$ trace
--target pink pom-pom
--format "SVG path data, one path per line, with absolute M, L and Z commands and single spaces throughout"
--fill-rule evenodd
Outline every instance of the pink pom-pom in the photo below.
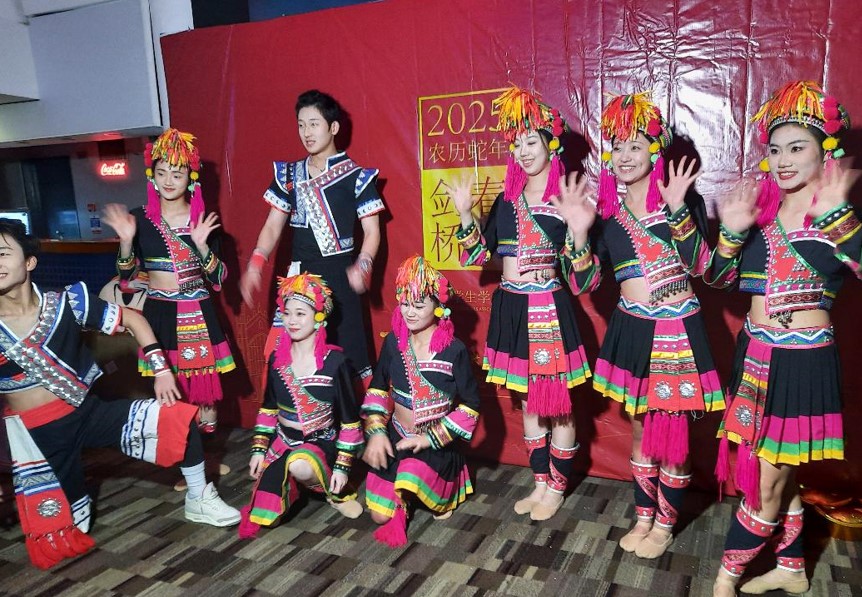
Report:
M 828 97 L 824 97 L 822 104 L 824 108 L 829 107 L 833 107 L 837 108 L 838 104 L 838 102 L 836 98 L 831 96 L 826 96 Z
M 659 181 L 664 182 L 664 168 L 665 164 L 663 156 L 659 154 L 659 157 L 654 164 L 650 176 L 648 191 L 647 192 L 646 203 L 647 213 L 654 213 L 662 202 L 661 194 L 658 185 Z
M 607 219 L 613 216 L 618 212 L 620 205 L 616 178 L 609 168 L 601 168 L 597 204 L 597 212 L 602 219 Z
M 759 133 L 759 142 L 763 144 L 767 144 L 769 141 L 769 134 L 765 130 L 761 130 Z
M 653 137 L 658 137 L 661 133 L 661 125 L 659 119 L 653 119 L 648 123 L 646 131 L 648 136 Z
M 148 143 L 145 147 L 144 158 L 144 162 L 146 167 L 152 167 L 153 163 L 152 150 L 153 152 L 153 143 Z
M 840 113 L 837 106 L 824 106 L 823 113 L 825 120 L 838 120 L 840 117 Z
M 433 333 L 429 345 L 430 352 L 439 353 L 446 349 L 451 343 L 454 337 L 454 326 L 452 320 L 447 318 L 439 320 L 437 327 Z
M 558 155 L 554 154 L 552 157 L 546 187 L 542 199 L 543 203 L 548 203 L 551 196 L 559 197 L 561 193 L 560 188 L 560 178 L 565 174 L 563 165 Z
M 760 211 L 757 218 L 757 222 L 758 226 L 762 227 L 774 221 L 780 206 L 781 196 L 781 191 L 774 179 L 768 172 L 761 180 L 759 193 L 757 198 L 756 205 Z
M 393 312 L 391 320 L 392 327 L 392 331 L 395 335 L 398 342 L 398 347 L 400 351 L 406 350 L 408 345 L 408 336 L 409 332 L 400 310 L 400 306 L 396 306 Z
M 838 120 L 829 120 L 824 123 L 823 129 L 827 134 L 832 135 L 836 133 L 841 130 L 841 122 Z
M 608 141 L 611 139 L 611 135 L 606 131 L 603 130 L 601 134 L 601 135 L 603 139 Z
M 551 130 L 553 137 L 558 137 L 563 134 L 564 130 L 563 125 L 559 122 L 555 121 Z

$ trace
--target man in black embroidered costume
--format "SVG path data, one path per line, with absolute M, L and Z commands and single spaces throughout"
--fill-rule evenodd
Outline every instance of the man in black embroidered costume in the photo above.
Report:
M 343 348 L 355 374 L 363 378 L 371 375 L 360 295 L 369 289 L 373 264 L 380 242 L 379 215 L 385 208 L 374 184 L 378 170 L 361 168 L 344 153 L 337 151 L 334 140 L 346 115 L 332 96 L 311 89 L 298 97 L 296 108 L 300 139 L 308 153 L 307 158 L 294 162 L 274 162 L 274 179 L 264 194 L 264 199 L 271 207 L 241 283 L 241 290 L 246 304 L 253 305 L 253 293 L 261 289 L 261 272 L 289 220 L 292 231 L 291 265 L 288 275 L 295 275 L 303 271 L 319 275 L 328 281 L 335 297 L 335 307 L 329 339 Z M 265 351 L 269 355 L 279 334 L 281 315 L 276 313 Z M 362 224 L 363 242 L 354 261 L 354 230 L 357 219 Z

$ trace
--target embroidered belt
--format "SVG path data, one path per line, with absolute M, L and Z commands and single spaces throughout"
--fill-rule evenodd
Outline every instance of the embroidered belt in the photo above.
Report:
M 629 300 L 624 297 L 620 297 L 618 308 L 627 313 L 634 316 L 646 319 L 667 319 L 682 318 L 700 311 L 700 303 L 696 296 L 692 296 L 677 302 L 663 305 L 653 305 Z
M 546 292 L 551 292 L 562 288 L 562 284 L 558 278 L 553 278 L 543 282 L 529 281 L 513 281 L 502 278 L 500 286 L 502 289 L 513 293 L 526 294 Z
M 147 297 L 156 300 L 176 301 L 195 300 L 201 300 L 210 296 L 207 288 L 201 288 L 189 290 L 184 289 L 172 290 L 158 289 L 148 288 L 146 292 Z
M 834 330 L 831 324 L 827 326 L 789 330 L 782 328 L 776 328 L 754 324 L 747 316 L 744 326 L 746 333 L 753 339 L 772 346 L 789 349 L 799 349 L 816 348 L 828 346 L 834 343 Z

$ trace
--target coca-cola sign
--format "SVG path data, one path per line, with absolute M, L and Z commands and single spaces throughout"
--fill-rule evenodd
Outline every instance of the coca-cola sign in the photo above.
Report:
M 101 162 L 99 168 L 99 174 L 103 177 L 121 177 L 125 178 L 127 175 L 127 163 L 124 161 L 115 161 L 111 162 Z

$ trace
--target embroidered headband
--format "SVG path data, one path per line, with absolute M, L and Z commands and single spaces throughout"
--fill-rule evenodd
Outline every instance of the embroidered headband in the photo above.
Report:
M 204 208 L 199 179 L 199 172 L 201 165 L 199 150 L 194 144 L 195 138 L 191 133 L 183 132 L 173 128 L 169 128 L 158 137 L 155 142 L 146 144 L 144 159 L 146 168 L 145 173 L 150 183 L 148 190 L 148 202 L 146 213 L 149 219 L 158 222 L 161 217 L 160 203 L 153 172 L 153 166 L 156 161 L 162 161 L 173 167 L 188 168 L 190 181 L 188 189 L 192 194 L 190 213 L 190 218 L 192 222 L 196 223 Z
M 277 302 L 282 311 L 288 301 L 292 299 L 300 300 L 315 310 L 315 322 L 322 322 L 330 315 L 333 309 L 332 291 L 323 278 L 317 275 L 305 273 L 289 277 L 278 277 Z

